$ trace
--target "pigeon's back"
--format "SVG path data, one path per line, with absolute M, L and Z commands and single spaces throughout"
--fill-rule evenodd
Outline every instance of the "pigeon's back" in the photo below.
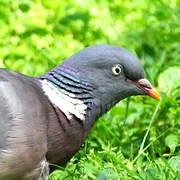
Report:
M 46 99 L 37 84 L 30 78 L 15 72 L 4 69 L 0 69 L 0 180 L 12 180 L 13 176 L 13 180 L 30 179 L 37 178 L 39 176 L 41 167 L 44 163 L 45 159 L 45 154 L 47 150 L 46 136 L 47 130 L 47 123 Z M 32 167 L 37 167 L 37 169 L 32 169 Z

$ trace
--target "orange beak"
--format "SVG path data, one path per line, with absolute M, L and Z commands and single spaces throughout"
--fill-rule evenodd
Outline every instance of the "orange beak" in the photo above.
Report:
M 157 100 L 160 100 L 160 95 L 158 91 L 152 86 L 151 88 L 144 88 L 144 90 L 147 94 L 148 95 L 153 98 Z
M 160 100 L 160 96 L 159 92 L 155 89 L 147 79 L 141 79 L 137 81 L 131 81 L 131 82 L 141 89 L 149 96 L 157 100 Z

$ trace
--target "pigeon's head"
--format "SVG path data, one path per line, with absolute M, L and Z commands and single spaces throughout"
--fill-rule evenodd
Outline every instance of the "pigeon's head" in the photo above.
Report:
M 148 95 L 155 99 L 159 99 L 159 93 L 156 91 L 148 80 L 144 78 L 144 72 L 139 60 L 133 55 L 128 51 L 120 47 L 111 45 L 96 45 L 84 49 L 80 51 L 76 54 L 72 56 L 62 64 L 62 67 L 67 67 L 73 71 L 74 75 L 78 77 L 79 79 L 84 80 L 90 83 L 94 88 L 94 95 L 96 99 L 107 104 L 114 104 L 119 101 L 129 96 L 136 95 Z
M 140 63 L 138 59 L 126 50 L 120 47 L 109 45 L 96 45 L 84 49 L 80 51 L 74 55 L 70 57 L 61 64 L 45 75 L 40 78 L 42 79 L 46 79 L 54 84 L 59 87 L 58 93 L 50 88 L 45 84 L 44 89 L 48 88 L 48 94 L 52 96 L 51 100 L 57 104 L 61 104 L 64 99 L 67 99 L 59 109 L 63 109 L 65 113 L 70 111 L 70 114 L 73 114 L 81 120 L 85 119 L 85 113 L 87 116 L 87 112 L 91 114 L 90 118 L 95 119 L 104 113 L 108 110 L 114 105 L 121 100 L 127 97 L 135 95 L 148 95 L 155 99 L 159 99 L 160 97 L 159 93 L 153 88 L 151 84 L 148 80 L 144 78 L 144 73 Z M 97 109 L 93 112 L 92 109 Z M 61 96 L 60 100 L 57 99 Z M 69 104 L 67 106 L 67 100 Z M 92 114 L 95 116 L 92 118 Z M 60 94 L 63 93 L 64 95 Z

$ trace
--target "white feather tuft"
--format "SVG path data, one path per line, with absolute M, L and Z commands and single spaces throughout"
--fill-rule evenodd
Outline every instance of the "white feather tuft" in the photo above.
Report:
M 71 119 L 73 115 L 82 120 L 83 121 L 85 120 L 85 116 L 87 107 L 84 103 L 84 102 L 76 98 L 75 94 L 71 93 L 70 93 L 67 95 L 62 92 L 60 88 L 57 87 L 47 80 L 41 80 L 42 86 L 42 88 L 45 93 L 48 97 L 51 102 L 55 105 L 66 115 L 68 119 Z

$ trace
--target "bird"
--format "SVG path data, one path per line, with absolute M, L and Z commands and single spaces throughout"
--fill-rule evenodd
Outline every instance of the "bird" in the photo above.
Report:
M 102 44 L 90 46 L 83 49 L 68 58 L 60 64 L 42 76 L 34 77 L 30 77 L 14 71 L 2 68 L 0 70 L 0 180 L 47 180 L 49 172 L 49 164 L 65 165 L 78 150 L 97 119 L 113 107 L 118 102 L 130 96 L 143 95 L 147 95 L 155 99 L 160 100 L 160 95 L 158 92 L 144 76 L 144 71 L 138 58 L 127 50 L 121 47 L 113 45 Z

